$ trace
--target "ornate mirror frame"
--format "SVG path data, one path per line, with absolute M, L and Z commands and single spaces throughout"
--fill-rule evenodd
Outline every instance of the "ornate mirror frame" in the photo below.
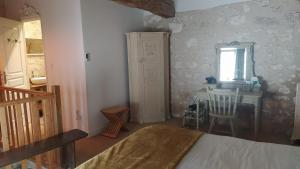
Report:
M 23 21 L 28 21 L 33 20 L 40 19 L 40 14 L 35 7 L 27 3 L 24 3 L 24 4 L 21 10 L 20 9 L 21 18 L 19 18 Z

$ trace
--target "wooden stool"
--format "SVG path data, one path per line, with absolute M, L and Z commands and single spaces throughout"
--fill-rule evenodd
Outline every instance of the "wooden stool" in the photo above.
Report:
M 125 122 L 126 121 L 122 119 L 122 116 L 127 113 L 129 113 L 129 108 L 125 106 L 114 106 L 116 107 L 112 107 L 104 109 L 101 111 L 104 115 L 109 121 L 109 123 L 107 127 L 102 134 L 102 135 L 113 138 L 116 138 L 120 130 L 123 129 L 127 131 L 129 130 L 124 126 Z

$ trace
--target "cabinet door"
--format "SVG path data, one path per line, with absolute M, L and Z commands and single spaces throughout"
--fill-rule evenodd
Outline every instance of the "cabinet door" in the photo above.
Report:
M 3 74 L 5 80 L 5 84 L 4 85 L 8 87 L 26 88 L 28 87 L 26 70 L 25 57 L 24 42 L 21 28 L 19 24 L 15 26 L 7 25 L 3 25 L 3 22 L 1 26 L 0 24 L 0 41 L 1 41 L 0 45 L 2 68 L 1 72 L 5 72 Z
M 164 92 L 164 64 L 163 41 L 163 34 L 156 34 L 146 33 L 141 35 L 141 43 L 140 43 L 142 50 L 141 58 L 139 59 L 141 64 L 141 69 L 143 71 L 139 74 L 142 76 L 138 79 L 141 79 L 141 86 L 143 86 L 140 93 L 142 94 L 143 106 L 142 114 L 143 122 L 147 123 L 148 122 L 156 122 L 165 120 L 165 115 Z

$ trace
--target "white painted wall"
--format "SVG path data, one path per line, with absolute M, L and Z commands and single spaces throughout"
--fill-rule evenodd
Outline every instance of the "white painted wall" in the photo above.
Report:
M 84 53 L 82 31 L 80 0 L 32 0 L 28 2 L 40 12 L 42 22 L 44 43 L 47 68 L 48 81 L 49 85 L 60 85 L 62 93 L 63 115 L 63 120 L 64 130 L 69 130 L 74 128 L 78 128 L 83 130 L 88 131 L 88 125 L 86 95 L 86 83 L 84 63 Z M 6 8 L 6 16 L 13 19 L 20 19 L 20 14 L 19 12 L 22 7 L 25 0 L 5 0 Z
M 91 53 L 91 61 L 86 63 L 87 92 L 88 100 L 89 120 L 90 134 L 95 134 L 100 132 L 107 122 L 100 111 L 103 108 L 115 105 L 124 105 L 128 104 L 128 83 L 127 62 L 126 39 L 125 34 L 126 32 L 142 30 L 143 26 L 143 13 L 139 10 L 126 7 L 107 0 L 81 0 L 82 6 L 83 28 L 85 51 Z

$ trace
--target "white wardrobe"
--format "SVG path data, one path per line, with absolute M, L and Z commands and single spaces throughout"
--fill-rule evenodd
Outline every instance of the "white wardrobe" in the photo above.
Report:
M 130 98 L 130 103 L 131 121 L 135 122 L 144 123 L 165 121 L 170 115 L 169 113 L 170 109 L 170 90 L 169 55 L 169 40 L 170 34 L 167 32 L 134 32 L 130 33 L 127 33 L 128 57 L 129 84 Z

